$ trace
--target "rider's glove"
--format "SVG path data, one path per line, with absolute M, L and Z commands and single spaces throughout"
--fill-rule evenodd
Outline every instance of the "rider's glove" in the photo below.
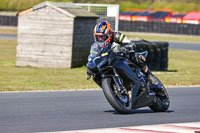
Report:
M 126 51 L 131 51 L 129 52 L 134 51 L 135 51 L 136 47 L 136 45 L 132 40 L 129 44 L 125 45 Z
M 136 46 L 135 43 L 131 41 L 128 45 L 125 45 L 124 52 L 124 53 L 127 59 L 128 58 L 129 60 L 130 56 L 131 55 L 136 52 L 135 51 Z

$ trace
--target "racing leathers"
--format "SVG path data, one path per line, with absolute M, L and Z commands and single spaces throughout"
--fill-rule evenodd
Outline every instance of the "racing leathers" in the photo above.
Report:
M 139 53 L 134 51 L 134 50 L 136 47 L 136 46 L 134 42 L 129 40 L 125 35 L 119 32 L 112 32 L 112 39 L 110 43 L 107 45 L 112 45 L 111 47 L 114 53 L 115 52 L 117 54 L 121 52 L 121 47 L 129 45 L 132 47 L 131 49 L 126 56 L 128 59 L 139 66 L 144 74 L 148 77 L 149 81 L 153 84 L 157 84 L 158 82 L 154 75 L 151 72 L 146 63 L 146 59 L 143 55 Z M 91 47 L 90 54 L 89 58 L 88 56 L 88 61 L 90 61 L 90 56 L 92 56 L 94 54 L 98 53 L 98 51 L 95 51 L 98 49 L 99 45 L 98 43 L 94 42 Z M 87 72 L 90 76 L 90 73 L 88 69 L 87 68 Z

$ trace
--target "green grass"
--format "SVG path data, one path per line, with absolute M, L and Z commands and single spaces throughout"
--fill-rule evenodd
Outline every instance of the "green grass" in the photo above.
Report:
M 17 29 L 10 29 L 0 28 L 0 34 L 17 34 Z
M 72 2 L 72 0 L 1 0 L 0 3 L 0 10 L 9 11 L 20 11 L 33 7 L 35 5 L 45 1 L 50 1 L 65 2 Z
M 16 48 L 17 42 L 12 40 L 0 40 L 0 91 L 18 91 L 41 90 L 55 90 L 78 89 L 84 89 L 99 88 L 92 80 L 86 81 L 86 68 L 84 67 L 72 69 L 41 68 L 29 67 L 16 67 L 15 63 L 16 57 Z M 169 50 L 169 63 L 168 72 L 154 72 L 161 80 L 165 85 L 200 85 L 200 52 L 196 51 L 173 50 Z
M 166 9 L 170 9 L 174 11 L 175 12 L 183 13 L 187 13 L 193 11 L 200 11 L 200 3 L 196 4 L 198 3 L 184 1 L 178 0 L 172 2 L 168 2 L 167 0 L 152 2 L 147 0 L 148 1 L 137 3 L 135 3 L 130 1 L 120 2 L 120 11 L 124 11 L 131 8 L 134 9 L 142 9 L 140 10 L 149 9 L 153 10 Z
M 91 80 L 89 81 L 86 80 L 86 69 L 85 67 L 73 69 L 65 69 L 45 68 L 23 67 L 17 67 L 15 66 L 16 60 L 16 48 L 17 42 L 15 41 L 0 40 L 0 91 L 16 91 L 37 90 L 54 90 L 71 89 L 75 89 L 79 88 L 84 89 L 93 88 L 97 88 L 97 87 Z
M 62 2 L 66 2 L 85 3 L 91 3 L 110 4 L 119 4 L 120 6 L 120 11 L 124 11 L 128 8 L 142 9 L 140 10 L 146 9 L 157 10 L 162 8 L 166 9 L 170 9 L 174 11 L 174 12 L 185 13 L 192 11 L 200 11 L 200 2 L 197 2 L 197 0 L 131 0 L 133 1 L 127 0 L 122 0 L 124 1 L 116 0 L 107 0 L 109 1 L 103 0 L 47 0 L 49 1 Z M 0 10 L 13 11 L 20 11 L 31 7 L 35 5 L 44 1 L 46 0 L 1 0 L 0 3 Z
M 200 85 L 200 53 L 199 51 L 173 50 L 169 50 L 169 61 L 168 72 L 154 72 L 164 84 L 169 86 L 186 85 Z

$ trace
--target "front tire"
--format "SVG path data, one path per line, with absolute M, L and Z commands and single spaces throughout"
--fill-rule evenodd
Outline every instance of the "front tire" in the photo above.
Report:
M 123 103 L 117 96 L 114 90 L 114 86 L 113 88 L 114 82 L 112 78 L 106 78 L 102 80 L 102 86 L 104 94 L 106 98 L 113 108 L 118 112 L 124 114 L 132 113 L 133 111 L 133 110 L 130 106 L 131 102 L 130 101 L 128 97 L 128 103 L 126 104 L 124 103 L 123 105 Z

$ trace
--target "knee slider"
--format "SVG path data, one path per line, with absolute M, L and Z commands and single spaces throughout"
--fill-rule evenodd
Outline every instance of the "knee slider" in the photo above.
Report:
M 140 67 L 144 67 L 146 64 L 146 60 L 144 56 L 140 54 L 137 54 L 136 52 L 135 57 L 137 63 Z

